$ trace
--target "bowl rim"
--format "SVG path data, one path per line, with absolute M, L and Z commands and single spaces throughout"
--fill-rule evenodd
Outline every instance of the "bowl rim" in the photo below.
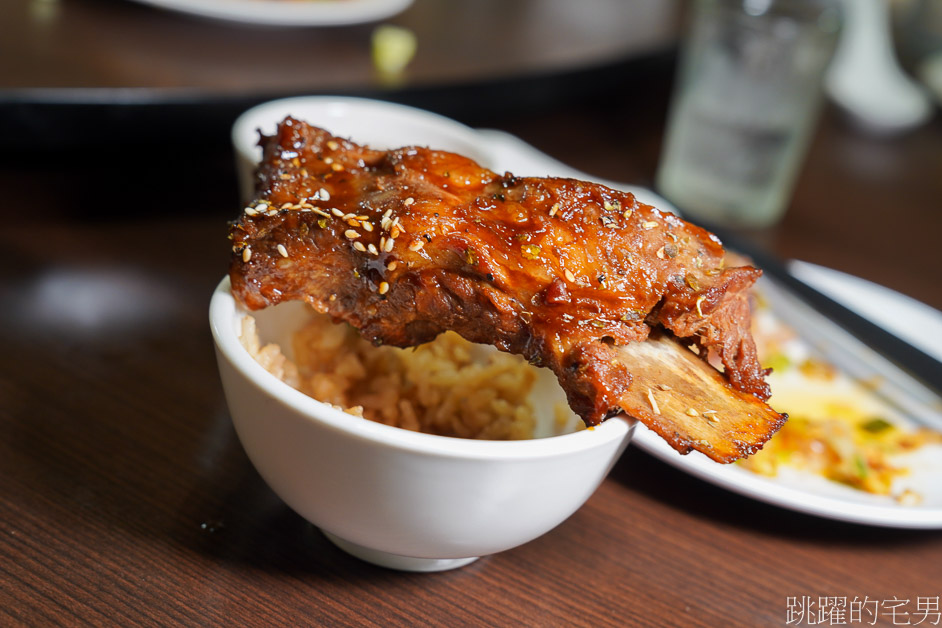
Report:
M 262 125 L 271 122 L 278 123 L 286 116 L 291 115 L 303 120 L 305 116 L 304 109 L 314 107 L 323 108 L 326 114 L 337 118 L 347 117 L 354 113 L 360 116 L 380 116 L 391 118 L 409 119 L 422 126 L 428 127 L 433 125 L 437 132 L 444 133 L 462 140 L 484 152 L 477 141 L 475 129 L 450 118 L 433 112 L 403 104 L 353 96 L 321 95 L 289 97 L 268 101 L 249 108 L 239 115 L 231 127 L 230 138 L 237 155 L 251 162 L 257 162 L 256 151 L 256 133 Z M 363 143 L 362 139 L 352 138 L 359 143 Z M 316 123 L 310 120 L 304 120 L 309 123 Z
M 243 378 L 305 419 L 349 437 L 369 441 L 381 446 L 420 454 L 470 460 L 515 460 L 538 459 L 580 453 L 629 436 L 634 428 L 634 421 L 622 415 L 613 417 L 594 427 L 569 434 L 533 439 L 510 441 L 478 440 L 421 433 L 383 424 L 351 415 L 313 398 L 292 387 L 264 369 L 244 348 L 236 333 L 236 320 L 251 314 L 233 297 L 229 275 L 225 276 L 218 284 L 211 298 L 209 310 L 209 322 L 216 347 L 221 354 Z

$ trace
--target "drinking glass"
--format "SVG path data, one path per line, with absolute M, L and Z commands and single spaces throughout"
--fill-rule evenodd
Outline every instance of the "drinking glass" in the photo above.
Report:
M 821 98 L 822 79 L 837 43 L 841 20 L 838 0 L 696 0 L 693 4 L 692 18 L 682 51 L 677 84 L 673 97 L 664 151 L 656 180 L 661 193 L 677 205 L 687 217 L 718 225 L 741 227 L 763 227 L 776 223 L 784 213 L 799 168 L 814 129 Z

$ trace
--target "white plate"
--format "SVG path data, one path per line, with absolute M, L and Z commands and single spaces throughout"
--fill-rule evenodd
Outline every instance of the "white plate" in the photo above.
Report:
M 271 26 L 336 26 L 376 21 L 399 13 L 412 4 L 413 0 L 134 0 L 138 2 L 160 8 L 214 19 Z
M 269 103 L 246 113 L 233 128 L 233 141 L 241 162 L 258 161 L 256 128 L 269 132 L 288 110 L 304 120 L 378 148 L 415 144 L 465 152 L 492 170 L 526 176 L 560 176 L 599 180 L 552 158 L 515 137 L 500 131 L 473 129 L 437 115 L 404 106 L 353 98 L 312 97 Z M 906 484 L 923 496 L 922 505 L 902 506 L 891 498 L 867 494 L 812 475 L 787 471 L 774 478 L 760 476 L 734 465 L 720 465 L 697 453 L 681 457 L 661 439 L 638 424 L 633 443 L 670 464 L 721 487 L 775 505 L 826 518 L 879 526 L 906 528 L 942 528 L 942 448 L 928 447 L 910 461 L 911 472 Z M 771 284 L 776 313 L 788 311 L 788 323 L 809 328 L 819 336 L 808 341 L 827 346 L 828 359 L 856 375 L 878 372 L 885 381 L 885 397 L 892 400 L 905 416 L 920 416 L 927 422 L 942 422 L 940 400 L 880 358 L 848 334 Z M 845 275 L 810 265 L 793 266 L 798 276 L 852 307 L 862 294 L 876 311 L 893 311 L 896 327 L 942 325 L 942 313 L 882 287 Z M 599 182 L 634 193 L 640 200 L 668 211 L 673 207 L 649 189 L 606 181 Z M 921 348 L 929 353 L 933 348 L 922 343 Z
M 924 498 L 919 506 L 903 506 L 890 497 L 876 496 L 844 486 L 815 475 L 786 469 L 774 478 L 760 476 L 734 465 L 719 465 L 697 452 L 682 457 L 660 438 L 639 424 L 632 443 L 670 464 L 716 485 L 765 502 L 805 513 L 833 519 L 877 526 L 924 529 L 942 528 L 942 447 L 928 447 L 907 461 L 913 473 L 903 480 L 904 485 L 920 494 Z M 894 291 L 846 274 L 802 262 L 792 262 L 788 267 L 799 278 L 934 356 L 942 356 L 942 313 Z M 497 164 L 491 168 L 509 170 L 517 174 L 552 174 L 587 179 L 592 177 L 569 168 L 513 137 L 496 131 L 480 131 Z M 894 373 L 910 398 L 919 397 L 919 408 L 904 408 L 923 417 L 926 421 L 942 421 L 942 412 L 938 400 L 915 385 L 911 391 L 904 375 Z M 649 190 L 610 182 L 602 182 L 633 192 L 643 201 L 670 210 L 671 205 Z M 868 370 L 878 358 L 867 355 Z M 893 395 L 907 405 L 898 391 Z M 932 329 L 941 330 L 936 334 L 924 332 Z M 879 368 L 892 368 L 884 363 Z M 867 349 L 857 348 L 866 355 Z
M 681 457 L 656 435 L 639 425 L 633 443 L 660 459 L 712 483 L 755 499 L 801 512 L 837 520 L 887 527 L 933 529 L 942 528 L 942 446 L 931 445 L 898 460 L 911 471 L 894 482 L 894 492 L 912 491 L 923 498 L 919 505 L 902 506 L 893 497 L 874 495 L 833 482 L 815 474 L 782 467 L 776 477 L 759 476 L 737 465 L 718 465 L 697 452 Z M 845 397 L 862 406 L 877 407 L 879 415 L 904 425 L 924 424 L 942 431 L 942 400 L 846 332 L 770 280 L 763 278 L 760 287 L 774 314 L 800 333 L 809 353 L 818 354 L 849 377 L 843 381 L 873 382 L 873 391 L 844 389 Z M 896 323 L 904 327 L 920 323 L 932 327 L 942 326 L 942 314 L 886 288 L 828 269 L 804 263 L 791 263 L 801 278 L 851 308 L 864 296 L 877 312 L 893 311 L 896 316 Z M 931 350 L 930 341 L 916 345 L 925 351 Z M 840 382 L 830 385 L 837 391 Z M 865 317 L 869 311 L 857 310 Z M 879 316 L 871 321 L 880 324 Z

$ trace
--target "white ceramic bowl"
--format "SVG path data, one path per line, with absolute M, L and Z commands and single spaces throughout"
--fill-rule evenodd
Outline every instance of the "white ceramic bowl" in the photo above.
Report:
M 265 481 L 291 508 L 324 531 L 338 546 L 365 560 L 397 569 L 428 571 L 458 567 L 482 556 L 515 547 L 544 534 L 575 512 L 597 488 L 628 443 L 634 426 L 625 420 L 612 419 L 595 428 L 565 435 L 519 441 L 479 441 L 416 433 L 348 415 L 299 392 L 265 371 L 239 342 L 241 320 L 247 313 L 231 295 L 228 278 L 220 283 L 211 300 L 210 319 L 222 382 L 234 425 L 247 454 Z M 277 342 L 290 354 L 290 337 L 307 315 L 303 304 L 287 303 L 254 313 L 262 340 Z M 546 399 L 559 392 L 536 390 L 533 395 Z
M 266 481 L 284 501 L 344 549 L 371 562 L 402 569 L 435 570 L 460 566 L 480 556 L 506 550 L 540 536 L 574 513 L 593 492 L 629 442 L 634 424 L 616 418 L 594 429 L 568 435 L 513 442 L 475 441 L 415 433 L 352 417 L 308 397 L 271 376 L 248 355 L 237 338 L 241 318 L 246 314 L 230 295 L 228 279 L 223 281 L 213 296 L 210 313 L 222 379 L 234 424 L 248 455 Z M 323 96 L 292 98 L 265 103 L 244 113 L 233 126 L 232 135 L 244 200 L 251 199 L 253 172 L 262 152 L 257 146 L 258 130 L 270 135 L 287 114 L 379 149 L 419 144 L 462 153 L 489 167 L 495 160 L 474 130 L 444 117 L 410 107 L 366 99 Z M 278 343 L 289 354 L 291 337 L 306 315 L 302 305 L 290 303 L 254 313 L 263 340 Z M 554 378 L 546 371 L 532 396 L 541 419 L 552 422 L 552 400 L 565 399 Z

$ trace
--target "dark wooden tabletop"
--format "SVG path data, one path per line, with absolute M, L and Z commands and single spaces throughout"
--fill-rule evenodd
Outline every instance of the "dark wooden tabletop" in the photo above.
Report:
M 208 298 L 227 265 L 226 221 L 240 212 L 231 152 L 219 139 L 137 146 L 118 137 L 88 150 L 8 150 L 0 156 L 0 187 L 3 191 L 0 268 L 0 625 L 504 625 L 783 626 L 791 601 L 831 596 L 847 601 L 845 625 L 893 625 L 892 602 L 898 600 L 896 622 L 939 626 L 938 604 L 942 589 L 942 532 L 873 528 L 806 516 L 741 497 L 695 479 L 631 446 L 589 502 L 561 526 L 531 543 L 450 572 L 411 575 L 375 567 L 344 554 L 279 500 L 255 472 L 235 438 L 219 382 L 207 319 Z M 782 258 L 798 258 L 850 272 L 942 308 L 942 119 L 893 139 L 868 137 L 828 108 L 801 175 L 790 210 L 782 223 L 765 231 L 739 234 Z M 512 132 L 551 155 L 598 177 L 652 186 L 660 150 L 673 67 L 665 61 L 541 107 L 472 113 L 464 121 Z M 850 615 L 853 599 L 869 600 L 860 617 Z
M 349 90 L 386 86 L 391 77 L 378 74 L 371 59 L 371 39 L 376 23 L 327 28 L 307 27 L 282 28 L 213 20 L 164 10 L 129 0 L 8 0 L 0 6 L 0 96 L 29 94 L 36 98 L 82 100 L 203 99 L 259 93 L 273 94 L 303 90 Z M 396 80 L 418 87 L 458 81 L 488 80 L 585 67 L 670 46 L 676 37 L 676 0 L 632 0 L 627 4 L 610 0 L 512 0 L 484 0 L 456 3 L 445 0 L 417 0 L 401 13 L 382 21 L 412 31 L 417 43 L 415 58 Z

